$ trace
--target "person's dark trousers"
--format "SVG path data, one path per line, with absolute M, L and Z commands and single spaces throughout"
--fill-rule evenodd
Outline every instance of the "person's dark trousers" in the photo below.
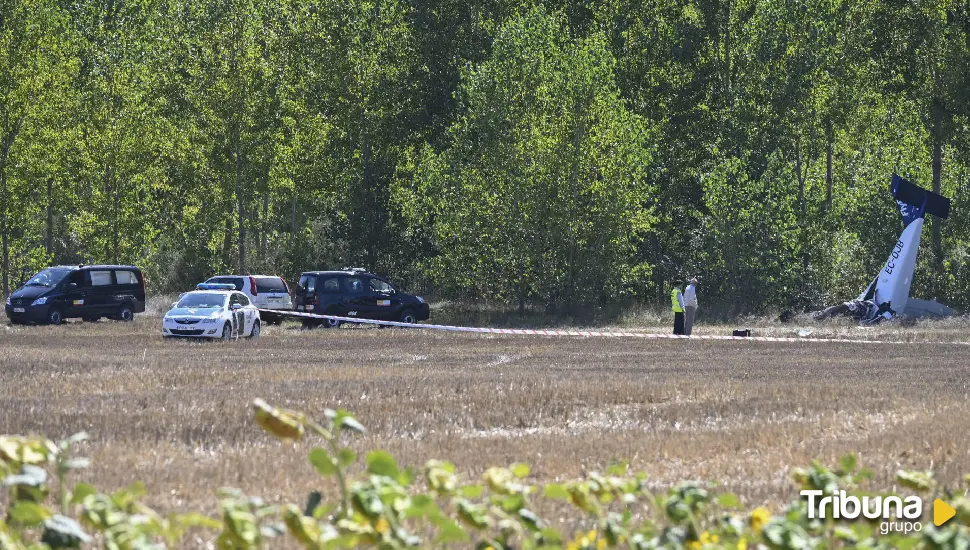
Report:
M 674 325 L 673 334 L 678 335 L 685 335 L 685 317 L 683 312 L 674 312 Z

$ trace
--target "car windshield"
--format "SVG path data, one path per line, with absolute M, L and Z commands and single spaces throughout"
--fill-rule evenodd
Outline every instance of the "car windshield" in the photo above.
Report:
M 212 309 L 224 307 L 227 297 L 225 294 L 213 293 L 189 293 L 182 297 L 177 304 L 178 308 Z
M 72 271 L 67 269 L 48 268 L 33 276 L 24 286 L 33 286 L 52 287 L 59 283 L 67 275 Z

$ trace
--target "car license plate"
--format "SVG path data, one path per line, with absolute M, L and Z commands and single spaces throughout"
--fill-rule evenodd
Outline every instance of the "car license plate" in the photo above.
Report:
M 13 308 L 13 310 L 14 313 L 23 313 L 25 312 L 25 308 L 18 308 L 17 307 Z
M 176 328 L 176 330 L 192 330 L 192 327 L 188 326 L 181 325 L 177 325 Z

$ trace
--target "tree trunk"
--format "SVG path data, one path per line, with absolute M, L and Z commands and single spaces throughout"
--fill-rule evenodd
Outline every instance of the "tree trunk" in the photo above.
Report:
M 0 268 L 2 272 L 2 288 L 4 297 L 10 294 L 9 276 L 9 244 L 8 191 L 6 168 L 10 150 L 21 128 L 24 119 L 22 115 L 14 125 L 12 129 L 0 143 L 0 241 L 2 241 L 2 264 Z
M 796 135 L 795 140 L 795 152 L 796 174 L 799 186 L 798 195 L 800 214 L 800 221 L 804 220 L 806 212 L 805 186 L 805 182 L 807 174 L 803 174 L 802 159 L 800 145 L 800 136 Z
M 833 164 L 834 132 L 832 122 L 828 120 L 826 130 L 827 145 L 826 158 L 826 192 L 825 207 L 826 213 L 831 207 L 833 196 L 833 179 L 834 181 Z
M 269 230 L 268 214 L 269 200 L 269 191 L 265 190 L 263 198 L 263 206 L 261 219 L 260 252 L 260 258 L 265 264 L 267 260 L 266 256 L 267 250 L 267 234 Z
M 112 178 L 110 168 L 108 170 L 108 177 L 113 194 L 112 217 L 113 221 L 112 240 L 112 256 L 114 264 L 118 264 L 119 234 L 119 203 L 121 199 L 118 189 L 118 182 L 110 182 Z
M 241 176 L 238 172 L 239 168 L 237 163 L 236 187 L 237 201 L 237 216 L 239 225 L 238 230 L 238 274 L 246 274 L 246 260 L 245 243 L 246 235 L 245 212 L 245 202 L 242 187 L 242 180 Z
M 54 226 L 53 199 L 53 178 L 49 177 L 47 181 L 46 230 L 46 251 L 49 258 L 53 256 L 53 238 Z
M 734 0 L 727 0 L 724 2 L 725 6 L 724 39 L 724 55 L 723 66 L 724 74 L 723 73 L 725 97 L 727 105 L 733 104 L 731 78 L 731 2 Z
M 289 237 L 288 250 L 292 250 L 293 248 L 296 231 L 297 217 L 297 189 L 294 181 L 294 187 L 292 197 L 291 224 Z
M 232 263 L 231 255 L 233 227 L 232 224 L 232 216 L 228 215 L 225 220 L 225 227 L 222 257 L 222 267 L 220 271 L 231 269 Z
M 942 141 L 941 130 L 939 127 L 939 120 L 937 120 L 937 126 L 933 138 L 932 180 L 932 192 L 939 194 L 941 190 L 942 152 Z M 938 260 L 942 259 L 941 220 L 934 217 L 932 228 L 932 244 L 934 251 L 938 256 Z
M 3 295 L 8 296 L 10 292 L 9 281 L 9 233 L 7 213 L 7 184 L 6 169 L 6 151 L 3 151 L 3 158 L 0 158 L 0 239 L 2 239 L 2 279 Z

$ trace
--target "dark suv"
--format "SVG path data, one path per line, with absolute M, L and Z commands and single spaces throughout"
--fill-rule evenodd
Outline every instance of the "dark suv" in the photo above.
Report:
M 294 310 L 329 315 L 411 323 L 428 319 L 430 315 L 429 306 L 422 298 L 399 291 L 383 279 L 360 268 L 350 268 L 337 271 L 318 271 L 302 273 L 294 297 Z M 340 326 L 341 321 L 327 319 L 320 322 L 304 322 L 305 325 L 322 325 L 333 328 Z
M 96 321 L 103 317 L 124 321 L 134 320 L 134 315 L 145 311 L 145 285 L 142 270 L 134 266 L 112 265 L 51 266 L 36 274 L 6 299 L 5 312 L 12 323 L 36 323 L 59 324 L 66 318 L 82 318 L 87 321 Z

